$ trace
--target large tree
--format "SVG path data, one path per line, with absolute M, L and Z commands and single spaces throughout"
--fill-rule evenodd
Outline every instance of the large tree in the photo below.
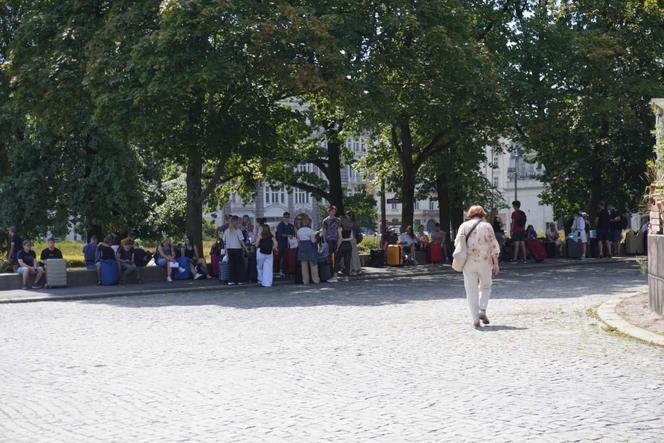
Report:
M 542 178 L 548 187 L 542 199 L 553 206 L 557 214 L 566 215 L 581 208 L 594 211 L 599 200 L 608 200 L 624 208 L 634 209 L 642 196 L 645 185 L 646 162 L 653 157 L 652 114 L 648 104 L 651 97 L 664 95 L 664 7 L 658 2 L 591 1 L 557 4 L 536 4 L 533 10 L 516 23 L 517 28 L 508 58 L 509 74 L 505 76 L 512 96 L 520 142 L 547 168 Z

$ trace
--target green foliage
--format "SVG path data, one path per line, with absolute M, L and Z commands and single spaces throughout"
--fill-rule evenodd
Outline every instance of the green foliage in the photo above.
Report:
M 352 195 L 347 195 L 344 200 L 346 212 L 353 211 L 361 227 L 376 231 L 376 221 L 378 217 L 377 210 L 377 202 L 373 195 L 367 192 L 364 186 L 362 189 Z
M 565 215 L 580 207 L 592 211 L 599 200 L 608 200 L 622 208 L 634 209 L 645 187 L 646 161 L 653 157 L 652 113 L 648 104 L 651 97 L 664 95 L 664 69 L 661 56 L 664 51 L 664 7 L 655 2 L 588 1 L 553 6 L 541 3 L 525 18 L 518 22 L 514 43 L 509 54 L 509 74 L 505 77 L 515 109 L 515 123 L 523 143 L 547 169 L 542 177 L 548 188 L 543 197 L 543 202 L 553 204 L 557 214 Z
M 358 246 L 358 250 L 360 254 L 369 254 L 371 249 L 380 249 L 380 238 L 377 236 L 365 236 L 362 241 Z

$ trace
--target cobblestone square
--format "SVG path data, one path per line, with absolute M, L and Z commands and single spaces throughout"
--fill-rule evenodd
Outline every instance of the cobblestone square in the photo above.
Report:
M 641 290 L 646 282 L 634 264 L 620 263 L 572 268 L 508 269 L 496 282 L 489 310 L 492 326 L 476 332 L 471 326 L 460 275 L 356 281 L 318 286 L 245 287 L 235 291 L 0 305 L 0 440 L 9 442 L 134 441 L 417 441 L 662 441 L 664 430 L 664 350 L 611 334 L 586 312 L 613 295 Z

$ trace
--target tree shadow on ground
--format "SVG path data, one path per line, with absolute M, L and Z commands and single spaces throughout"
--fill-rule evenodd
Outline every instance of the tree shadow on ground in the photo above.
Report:
M 377 306 L 424 301 L 465 298 L 462 275 L 458 274 L 442 274 L 427 276 L 366 280 L 305 286 L 300 285 L 278 286 L 270 288 L 247 285 L 228 290 L 220 288 L 218 292 L 184 292 L 180 294 L 152 295 L 83 300 L 78 303 L 101 304 L 121 307 L 136 308 L 215 305 L 234 309 L 256 309 L 278 307 L 311 307 L 332 305 L 343 306 Z M 510 269 L 499 276 L 494 282 L 492 299 L 556 299 L 607 294 L 629 290 L 646 282 L 637 265 L 622 263 L 574 268 Z

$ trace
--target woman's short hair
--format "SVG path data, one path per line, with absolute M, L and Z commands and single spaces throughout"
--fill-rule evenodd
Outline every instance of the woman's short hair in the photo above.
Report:
M 477 217 L 484 218 L 486 217 L 486 213 L 483 207 L 479 205 L 474 205 L 468 210 L 467 217 L 469 219 L 475 218 Z

